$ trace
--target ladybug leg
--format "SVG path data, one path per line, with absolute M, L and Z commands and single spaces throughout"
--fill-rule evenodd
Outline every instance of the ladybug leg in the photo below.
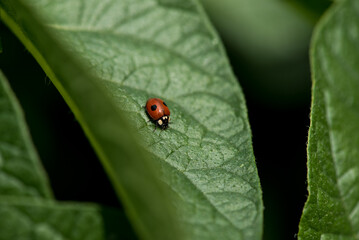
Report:
M 155 127 L 153 131 L 154 133 L 156 131 L 157 125 L 155 123 Z
M 168 122 L 167 123 L 168 125 L 173 123 L 173 121 L 169 121 L 172 119 L 169 117 L 168 118 Z

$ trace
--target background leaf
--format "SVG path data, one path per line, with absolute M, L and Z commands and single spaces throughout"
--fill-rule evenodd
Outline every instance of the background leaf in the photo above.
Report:
M 0 196 L 4 196 L 8 195 L 13 196 L 27 196 L 51 198 L 52 196 L 48 181 L 36 152 L 33 146 L 27 129 L 22 111 L 17 101 L 1 71 L 0 72 L 0 157 Z
M 47 200 L 19 198 L 2 198 L 0 202 L 0 213 L 3 219 L 0 223 L 1 232 L 0 237 L 1 240 L 19 239 L 53 239 L 55 240 L 66 239 L 77 240 L 84 239 L 95 240 L 104 239 L 103 224 L 100 213 L 99 208 L 91 205 L 77 204 L 58 204 Z
M 41 12 L 52 33 L 65 42 L 66 46 L 86 59 L 116 103 L 117 107 L 131 119 L 133 126 L 140 130 L 144 146 L 158 163 L 163 179 L 168 185 L 176 199 L 175 203 L 192 239 L 257 239 L 261 238 L 262 218 L 261 193 L 251 145 L 250 132 L 243 95 L 232 73 L 218 38 L 209 24 L 200 7 L 191 1 L 109 1 L 105 2 L 43 1 L 27 1 Z M 126 125 L 112 109 L 112 104 L 102 99 L 104 95 L 97 85 L 64 62 L 69 62 L 69 57 L 59 59 L 60 52 L 50 48 L 50 44 L 41 38 L 33 27 L 28 25 L 19 12 L 18 8 L 11 7 L 12 3 L 8 0 L 4 9 L 9 15 L 16 9 L 16 15 L 11 15 L 26 34 L 20 37 L 40 63 L 63 95 L 84 128 L 123 198 L 127 199 L 119 184 L 125 184 L 126 192 L 142 190 L 138 195 L 147 197 L 153 195 L 145 185 L 138 184 L 138 179 L 129 174 L 136 169 L 136 176 L 147 176 L 140 166 L 120 156 L 130 156 L 133 148 L 128 142 L 130 133 L 122 128 Z M 148 119 L 142 107 L 148 97 L 162 97 L 170 107 L 174 121 L 169 130 L 153 132 L 153 125 L 146 123 Z M 134 206 L 140 209 L 145 202 L 135 203 L 142 198 L 132 197 Z M 5 17 L 5 22 L 19 35 L 19 30 Z M 142 232 L 145 225 L 133 216 Z M 152 214 L 163 210 L 152 205 Z M 127 143 L 119 149 L 115 141 Z M 133 163 L 134 169 L 125 171 Z M 159 223 L 145 220 L 146 224 Z M 159 228 L 155 226 L 150 230 L 154 232 Z M 114 141 L 109 145 L 109 138 Z
M 83 203 L 68 203 L 58 202 L 38 198 L 2 197 L 0 201 L 0 213 L 2 217 L 0 224 L 1 231 L 0 240 L 24 239 L 29 240 L 58 240 L 63 239 L 80 240 L 84 239 L 93 240 L 98 240 L 137 239 L 127 231 L 120 230 L 118 224 L 121 223 L 125 227 L 130 227 L 120 220 L 124 219 L 124 215 L 116 209 L 101 207 L 95 204 Z
M 52 198 L 46 175 L 43 170 L 31 141 L 21 108 L 1 71 L 0 72 L 0 116 L 1 126 L 0 157 L 1 168 L 0 205 L 0 227 L 1 231 L 0 240 L 21 239 L 107 239 L 118 239 L 120 235 L 119 229 L 113 227 L 113 222 L 118 223 L 124 218 L 118 210 L 107 208 L 101 208 L 93 204 L 79 204 L 59 203 L 47 198 Z M 133 239 L 133 236 L 121 233 L 121 236 L 125 236 L 129 239 Z
M 359 93 L 358 68 L 359 56 L 358 51 L 359 33 L 359 1 L 341 1 L 334 5 L 317 26 L 313 39 L 311 51 L 311 64 L 313 75 L 313 98 L 308 148 L 308 183 L 309 197 L 304 209 L 299 231 L 299 239 L 359 239 L 359 161 Z

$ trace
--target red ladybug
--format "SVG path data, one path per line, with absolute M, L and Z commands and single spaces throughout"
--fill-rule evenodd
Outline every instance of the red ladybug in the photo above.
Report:
M 158 126 L 162 129 L 164 129 L 168 128 L 168 126 L 170 119 L 170 111 L 165 102 L 162 100 L 158 98 L 151 98 L 147 100 L 146 107 L 146 111 L 151 120 L 152 121 Z

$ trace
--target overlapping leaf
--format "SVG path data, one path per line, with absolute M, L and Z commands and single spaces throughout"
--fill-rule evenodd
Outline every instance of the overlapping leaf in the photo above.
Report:
M 308 150 L 308 180 L 309 198 L 305 206 L 300 225 L 299 238 L 304 240 L 329 239 L 359 239 L 359 123 L 359 53 L 358 49 L 359 39 L 359 2 L 354 0 L 348 0 L 340 2 L 333 7 L 322 20 L 317 27 L 312 44 L 311 56 L 314 87 Z

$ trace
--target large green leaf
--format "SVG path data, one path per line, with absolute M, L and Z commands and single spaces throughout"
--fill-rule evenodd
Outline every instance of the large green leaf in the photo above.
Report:
M 299 239 L 359 239 L 359 108 L 359 53 L 358 49 L 359 39 L 359 2 L 355 0 L 340 1 L 326 14 L 317 27 L 313 39 L 311 53 L 311 66 L 313 74 L 313 98 L 308 148 L 308 182 L 309 198 L 305 206 L 300 224 Z
M 39 159 L 31 141 L 21 108 L 10 88 L 1 71 L 0 72 L 0 196 L 10 195 L 15 196 L 51 197 L 51 192 L 47 178 L 40 163 Z
M 140 132 L 143 146 L 158 165 L 162 179 L 172 191 L 178 211 L 190 239 L 260 239 L 262 231 L 262 210 L 261 193 L 251 143 L 251 136 L 243 94 L 231 70 L 221 44 L 200 7 L 194 1 L 141 1 L 127 0 L 117 1 L 27 0 L 41 14 L 51 33 L 63 42 L 68 49 L 84 59 L 88 66 L 98 76 L 115 103 L 117 109 L 131 119 L 131 126 Z M 151 179 L 138 159 L 132 156 L 138 151 L 126 124 L 113 108 L 114 104 L 106 98 L 106 93 L 87 75 L 73 67 L 69 56 L 56 49 L 58 44 L 44 39 L 12 1 L 3 1 L 5 21 L 21 39 L 38 60 L 66 100 L 79 120 L 125 202 L 130 209 L 130 215 L 140 231 L 155 237 L 156 230 L 167 230 L 159 221 L 163 207 L 151 199 L 152 194 Z M 154 126 L 150 123 L 142 107 L 149 97 L 162 97 L 170 107 L 173 123 L 167 131 L 153 131 Z M 135 216 L 142 207 L 159 218 L 152 220 Z M 177 235 L 170 233 L 172 239 Z

